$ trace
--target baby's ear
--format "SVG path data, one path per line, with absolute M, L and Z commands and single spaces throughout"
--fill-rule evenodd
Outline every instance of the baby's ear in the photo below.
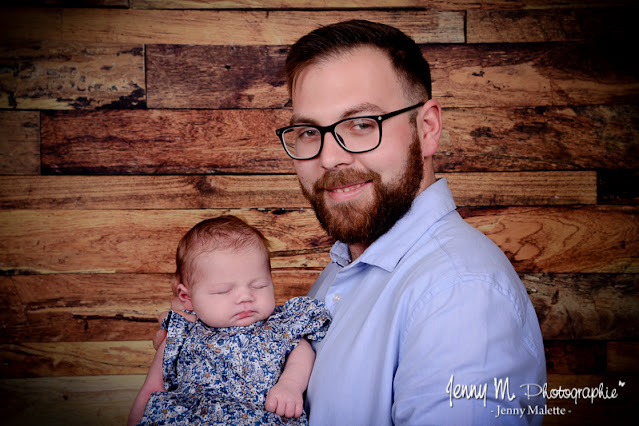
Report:
M 174 285 L 175 291 L 176 289 L 177 296 L 184 306 L 185 309 L 192 311 L 193 307 L 191 301 L 190 292 L 188 288 L 182 283 L 177 282 Z

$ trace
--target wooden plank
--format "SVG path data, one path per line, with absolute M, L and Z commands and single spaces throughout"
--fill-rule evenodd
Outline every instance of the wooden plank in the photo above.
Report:
M 67 43 L 45 41 L 10 45 L 4 45 L 0 50 L 0 59 L 4 65 L 0 74 L 0 107 L 18 109 L 67 109 L 128 108 L 145 106 L 145 83 L 143 46 L 139 44 Z
M 553 340 L 545 339 L 544 343 L 547 371 L 548 374 L 602 374 L 606 372 L 606 359 L 607 355 L 606 346 L 607 341 L 601 340 Z M 593 310 L 592 315 L 598 315 Z
M 285 111 L 239 110 L 217 111 L 145 111 L 105 111 L 88 115 L 62 114 L 44 115 L 42 122 L 42 160 L 44 173 L 116 174 L 193 173 L 272 173 L 293 172 L 292 162 L 284 151 L 273 130 L 288 122 L 291 113 Z
M 567 2 L 563 0 L 525 0 L 521 1 L 503 0 L 430 0 L 426 3 L 422 0 L 378 0 L 373 3 L 369 0 L 220 0 L 130 0 L 130 7 L 140 9 L 230 9 L 263 8 L 272 9 L 283 8 L 318 9 L 345 8 L 351 9 L 386 8 L 422 8 L 426 6 L 430 9 L 449 10 L 500 9 L 576 8 L 585 7 L 609 7 L 617 5 L 627 5 L 629 0 L 584 0 L 577 2 Z
M 639 282 L 636 275 L 630 274 L 520 274 L 523 282 L 527 289 L 538 316 L 543 335 L 545 340 L 604 339 L 637 339 L 639 335 L 636 325 L 639 317 Z M 575 372 L 582 373 L 577 364 L 573 367 L 580 370 Z
M 150 108 L 278 108 L 286 106 L 289 100 L 284 78 L 281 73 L 287 52 L 286 48 L 278 46 L 236 46 L 148 45 L 146 54 L 147 64 L 148 104 Z
M 554 272 L 558 273 L 585 272 L 635 273 L 639 271 L 639 223 L 636 219 L 637 209 L 633 207 L 599 207 L 510 207 L 502 209 L 464 208 L 459 210 L 469 223 L 492 239 L 506 254 L 519 272 Z
M 639 81 L 629 58 L 617 50 L 586 43 L 542 43 L 534 44 L 422 45 L 422 52 L 430 64 L 433 83 L 433 96 L 441 101 L 444 107 L 547 106 L 616 104 L 635 104 L 639 93 Z
M 29 271 L 37 273 L 64 272 L 131 272 L 135 273 L 152 272 L 173 272 L 175 251 L 179 240 L 185 232 L 198 222 L 204 219 L 225 214 L 233 214 L 243 218 L 263 231 L 272 244 L 273 256 L 272 263 L 274 267 L 320 267 L 325 263 L 332 240 L 322 232 L 311 209 L 279 210 L 165 210 L 121 211 L 85 210 L 81 211 L 47 210 L 37 211 L 29 210 L 0 212 L 0 262 L 4 271 Z
M 434 159 L 438 171 L 484 171 L 605 169 L 633 168 L 639 163 L 639 107 L 623 105 L 594 106 L 583 106 L 520 108 L 459 108 L 445 109 L 443 115 L 444 125 L 439 147 Z
M 603 204 L 616 204 L 635 205 L 639 204 L 639 169 L 625 169 L 623 170 L 599 170 L 597 173 L 598 183 L 597 181 L 598 203 Z
M 611 341 L 607 343 L 607 370 L 611 372 L 620 373 L 631 373 L 635 374 L 639 373 L 639 365 L 637 361 L 639 358 L 639 342 L 635 341 Z
M 501 10 L 471 9 L 467 11 L 467 43 L 510 43 L 543 42 L 582 41 L 588 40 L 611 39 L 623 40 L 632 35 L 631 30 L 634 26 L 630 20 L 633 15 L 632 8 L 609 8 L 605 9 L 597 8 L 582 9 L 578 8 L 569 9 Z
M 433 83 L 433 96 L 442 101 L 444 107 L 510 107 L 567 105 L 634 104 L 639 94 L 639 82 L 627 56 L 618 55 L 616 51 L 582 43 L 533 44 L 424 45 L 421 50 L 430 64 Z M 189 100 L 189 105 L 201 108 L 266 108 L 283 106 L 287 97 L 286 88 L 281 82 L 279 73 L 286 54 L 284 47 L 273 46 L 263 47 L 200 46 L 184 45 L 151 45 L 147 47 L 149 104 L 152 108 L 180 108 Z M 259 73 L 235 74 L 234 69 L 244 70 L 245 64 L 264 63 Z M 202 58 L 206 58 L 207 68 L 202 68 Z M 189 95 L 188 99 L 182 93 Z
M 190 174 L 215 173 L 294 173 L 292 161 L 286 155 L 273 131 L 290 121 L 290 110 L 253 110 L 191 110 L 187 111 L 145 110 L 74 112 L 63 111 L 44 113 L 42 117 L 42 169 L 45 174 Z M 639 107 L 634 105 L 518 108 L 452 108 L 444 110 L 444 129 L 434 161 L 438 172 L 471 171 L 561 170 L 634 168 L 639 161 Z
M 253 208 L 276 208 L 311 207 L 302 195 L 296 175 L 230 176 L 216 176 L 195 175 L 191 176 L 66 176 L 0 177 L 0 209 L 140 209 Z M 550 205 L 595 204 L 597 187 L 596 172 L 524 172 L 502 173 L 451 173 L 437 174 L 438 178 L 446 178 L 458 206 Z
M 0 322 L 3 326 L 0 335 L 0 342 L 18 344 L 26 342 L 70 342 L 95 341 L 150 340 L 158 328 L 157 320 L 160 313 L 170 309 L 172 274 L 55 274 L 51 275 L 30 275 L 0 276 L 0 293 L 3 297 L 3 308 L 0 312 Z M 319 270 L 273 269 L 276 304 L 282 304 L 293 297 L 305 295 L 319 274 Z
M 3 401 L 0 411 L 4 423 L 17 426 L 40 424 L 67 426 L 80 426 L 85 425 L 108 426 L 125 425 L 133 402 L 144 380 L 144 375 L 124 376 L 66 377 L 25 379 L 0 379 L 0 397 Z
M 0 111 L 0 175 L 40 175 L 40 140 L 39 136 L 40 122 L 39 113 L 34 111 Z
M 223 214 L 236 214 L 264 231 L 273 244 L 273 267 L 324 267 L 331 241 L 320 228 L 311 209 L 284 210 L 14 210 L 0 211 L 0 264 L 4 273 L 103 272 L 122 272 L 143 273 L 172 272 L 174 251 L 179 239 L 194 224 L 206 218 Z M 460 213 L 473 225 L 498 244 L 519 272 L 590 272 L 631 273 L 639 271 L 639 224 L 636 220 L 637 207 L 585 206 L 581 207 L 547 207 L 461 208 Z
M 74 376 L 92 376 L 122 374 L 146 374 L 155 353 L 151 340 L 144 341 L 96 342 L 59 342 L 4 344 L 0 345 L 0 357 L 3 361 L 0 367 L 0 377 L 5 379 L 13 378 Z
M 300 37 L 320 26 L 344 20 L 361 18 L 361 11 L 335 10 L 307 11 L 284 10 L 257 11 L 239 10 L 230 11 L 224 10 L 155 10 L 66 8 L 62 9 L 7 9 L 0 21 L 0 27 L 5 28 L 10 40 L 55 40 L 115 43 L 207 44 L 230 45 L 271 45 L 292 44 Z M 400 10 L 371 10 L 366 13 L 367 19 L 389 24 L 398 27 L 415 38 L 418 43 L 464 43 L 464 11 L 438 11 L 412 10 L 408 13 Z M 41 24 L 42 28 L 35 30 L 28 25 L 32 19 Z

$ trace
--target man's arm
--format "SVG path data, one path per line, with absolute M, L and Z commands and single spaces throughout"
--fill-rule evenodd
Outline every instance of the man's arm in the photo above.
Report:
M 148 372 L 147 376 L 143 385 L 135 400 L 128 418 L 128 426 L 133 426 L 139 423 L 143 416 L 146 405 L 151 394 L 158 391 L 164 392 L 162 365 L 165 345 L 165 339 L 160 344 L 158 348 Z
M 309 342 L 305 339 L 301 339 L 297 347 L 288 356 L 284 369 L 277 383 L 268 392 L 265 403 L 265 409 L 275 413 L 280 416 L 289 417 L 300 417 L 303 410 L 303 394 L 307 387 L 315 358 L 315 354 Z
M 504 293 L 488 281 L 472 280 L 453 285 L 417 303 L 413 312 L 417 313 L 413 322 L 408 325 L 394 382 L 393 421 L 397 424 L 440 424 L 444 421 L 453 424 L 520 424 L 524 422 L 541 423 L 541 416 L 531 416 L 527 408 L 541 402 L 525 397 L 521 384 L 545 381 L 545 360 L 541 343 L 535 342 L 534 335 L 537 319 L 531 306 L 516 298 L 522 295 Z M 524 415 L 500 415 L 500 408 L 524 409 Z M 503 386 L 508 379 L 509 389 L 501 388 L 504 393 L 498 392 L 494 385 L 500 381 Z

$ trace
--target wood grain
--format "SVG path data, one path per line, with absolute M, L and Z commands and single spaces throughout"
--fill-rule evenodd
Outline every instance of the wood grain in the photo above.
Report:
M 285 153 L 273 130 L 290 121 L 290 111 L 273 109 L 251 110 L 113 110 L 94 112 L 49 112 L 42 115 L 42 169 L 45 174 L 113 174 L 294 173 L 292 162 Z M 602 169 L 634 168 L 639 162 L 639 108 L 635 105 L 516 108 L 449 108 L 443 112 L 444 129 L 434 161 L 437 172 Z
M 489 107 L 502 106 L 525 107 L 614 104 L 635 103 L 639 92 L 639 81 L 629 58 L 616 48 L 586 43 L 576 43 L 496 44 L 457 45 L 422 45 L 422 53 L 430 64 L 433 83 L 433 96 L 441 101 L 444 107 Z
M 171 272 L 174 250 L 179 239 L 194 224 L 206 218 L 223 214 L 236 214 L 264 231 L 273 244 L 273 267 L 324 267 L 331 241 L 321 230 L 311 209 L 275 210 L 201 210 L 50 210 L 12 210 L 0 212 L 0 263 L 5 273 L 102 272 L 125 272 L 140 273 Z M 461 208 L 461 214 L 473 225 L 498 244 L 519 272 L 638 272 L 639 225 L 636 220 L 637 209 L 632 207 L 579 207 L 510 207 L 501 209 L 477 208 Z
M 191 175 L 191 176 L 59 176 L 0 177 L 0 209 L 154 209 L 273 208 L 311 207 L 302 195 L 296 175 L 224 176 Z M 437 174 L 438 178 L 446 178 L 458 206 L 552 205 L 595 204 L 597 195 L 597 172 L 580 172 L 449 173 Z
M 275 9 L 280 8 L 301 8 L 305 9 L 344 8 L 353 9 L 370 8 L 372 3 L 368 0 L 323 0 L 319 2 L 315 0 L 129 0 L 131 8 L 146 9 L 226 9 L 263 8 Z M 430 9 L 447 10 L 502 9 L 510 10 L 515 9 L 564 8 L 599 7 L 612 7 L 618 5 L 627 5 L 629 0 L 584 0 L 577 2 L 568 2 L 560 0 L 524 0 L 515 2 L 511 0 L 483 0 L 479 2 L 475 0 L 430 0 L 426 3 L 422 0 L 377 0 L 373 6 L 377 8 L 418 8 L 426 6 Z M 56 0 L 62 3 L 66 0 Z
M 52 275 L 28 275 L 0 276 L 0 293 L 3 297 L 3 308 L 0 314 L 1 331 L 0 338 L 1 343 L 20 344 L 26 342 L 62 342 L 140 340 L 150 340 L 158 327 L 157 320 L 160 313 L 170 309 L 172 274 L 56 274 Z M 307 269 L 274 269 L 273 274 L 276 303 L 281 305 L 293 297 L 305 295 L 319 274 L 319 270 Z M 23 368 L 28 370 L 28 363 Z
M 569 340 L 592 339 L 600 340 L 637 339 L 639 332 L 635 326 L 639 311 L 638 297 L 639 283 L 635 274 L 520 274 L 522 281 L 527 289 L 538 316 L 544 340 Z M 576 363 L 572 372 L 586 373 Z
M 635 103 L 639 92 L 639 82 L 629 59 L 615 49 L 584 43 L 543 44 L 529 44 L 423 45 L 422 52 L 430 64 L 433 83 L 433 96 L 442 101 L 444 107 L 519 107 L 614 104 Z M 223 108 L 238 107 L 264 108 L 285 106 L 287 97 L 286 88 L 281 82 L 279 74 L 286 54 L 283 46 L 252 47 L 172 45 L 149 45 L 148 81 L 150 105 L 155 108 L 181 108 L 187 100 L 181 93 L 189 94 L 191 105 L 200 108 Z M 244 65 L 256 62 L 266 64 L 260 70 L 278 70 L 278 73 L 236 74 L 233 69 L 243 70 Z M 232 88 L 231 95 L 220 96 L 228 86 Z
M 324 10 L 318 13 L 312 11 L 286 10 L 253 11 L 247 10 L 157 10 L 64 8 L 66 9 L 8 9 L 0 20 L 0 27 L 5 28 L 10 40 L 47 40 L 116 43 L 135 43 L 245 45 L 273 45 L 292 44 L 300 37 L 320 26 L 349 19 L 361 18 L 360 11 L 334 10 Z M 458 43 L 464 41 L 464 13 L 460 11 L 436 11 L 414 10 L 409 14 L 398 11 L 371 10 L 367 12 L 367 19 L 389 24 L 398 27 L 412 36 L 419 43 Z M 30 28 L 34 21 L 40 23 L 40 28 Z
M 40 139 L 39 135 L 40 125 L 40 114 L 36 111 L 0 111 L 0 175 L 40 175 Z
M 506 253 L 516 270 L 523 272 L 571 272 L 594 273 L 599 272 L 622 273 L 636 273 L 639 269 L 639 223 L 636 219 L 637 210 L 633 207 L 598 207 L 510 207 L 502 209 L 461 208 L 460 212 L 468 222 L 488 236 Z
M 0 60 L 5 64 L 0 72 L 0 107 L 19 109 L 80 109 L 141 107 L 145 105 L 145 83 L 143 46 L 139 44 L 68 43 L 44 41 L 6 45 L 0 48 Z
M 467 10 L 467 43 L 503 43 L 550 42 L 577 41 L 609 39 L 622 40 L 632 36 L 631 32 L 632 24 L 630 20 L 633 13 L 632 8 L 610 8 L 606 9 L 594 8 L 574 9 L 501 10 L 471 9 Z

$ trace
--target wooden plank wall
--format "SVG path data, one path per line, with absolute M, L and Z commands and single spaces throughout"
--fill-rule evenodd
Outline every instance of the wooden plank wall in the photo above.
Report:
M 635 8 L 631 0 L 432 0 L 156 0 L 31 0 L 4 2 L 0 14 L 0 324 L 0 412 L 5 424 L 123 424 L 154 352 L 150 343 L 158 313 L 168 308 L 174 251 L 178 238 L 199 219 L 231 212 L 264 229 L 275 250 L 273 262 L 278 302 L 305 293 L 325 263 L 330 245 L 298 189 L 292 166 L 272 131 L 288 121 L 290 105 L 280 72 L 289 44 L 319 25 L 351 18 L 365 18 L 398 26 L 416 39 L 432 67 L 434 94 L 443 104 L 445 129 L 436 161 L 438 176 L 447 177 L 463 216 L 502 247 L 521 275 L 538 314 L 546 345 L 549 389 L 604 386 L 619 393 L 616 398 L 579 401 L 551 399 L 548 406 L 567 408 L 566 414 L 547 417 L 546 424 L 599 424 L 624 418 L 639 401 L 639 191 L 637 167 L 639 160 L 639 77 L 632 60 L 636 53 Z

